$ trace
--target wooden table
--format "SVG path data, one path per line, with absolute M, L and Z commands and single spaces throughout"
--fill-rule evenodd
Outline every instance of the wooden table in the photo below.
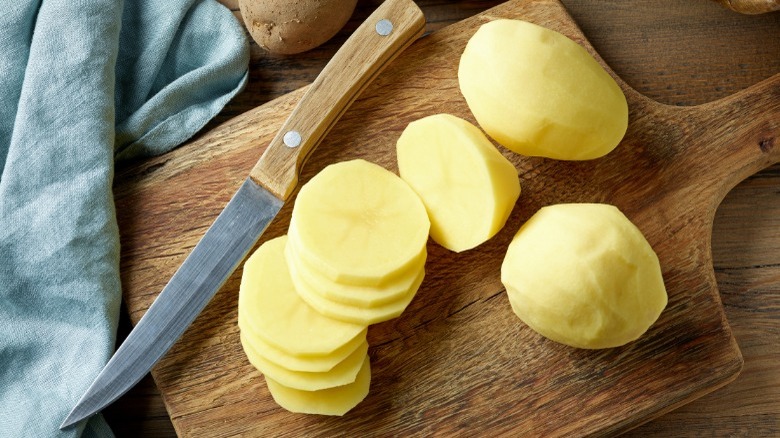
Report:
M 745 360 L 744 372 L 732 384 L 632 431 L 630 436 L 780 436 L 780 165 L 776 165 L 750 178 L 731 191 L 718 209 L 712 240 L 714 265 L 726 313 Z M 659 102 L 676 105 L 694 105 L 724 97 L 780 72 L 780 12 L 755 16 L 738 15 L 706 0 L 665 0 L 609 1 L 562 0 L 585 34 L 613 70 L 635 89 Z M 304 54 L 288 57 L 271 57 L 253 43 L 249 85 L 204 131 L 219 123 L 311 82 L 348 35 L 378 4 L 379 0 L 361 0 L 352 19 L 337 37 L 319 48 Z M 164 403 L 151 378 L 147 377 L 135 388 L 104 412 L 117 436 L 164 437 L 176 435 L 165 410 Z M 497 1 L 457 1 L 417 0 L 428 20 L 428 30 L 432 31 L 482 11 L 501 2 Z M 130 331 L 127 316 L 123 315 L 119 336 L 120 340 Z M 220 0 L 240 18 L 237 0 Z

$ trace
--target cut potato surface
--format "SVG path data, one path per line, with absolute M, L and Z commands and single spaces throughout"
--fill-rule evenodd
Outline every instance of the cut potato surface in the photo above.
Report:
M 370 364 L 369 358 L 366 356 L 354 382 L 346 385 L 314 391 L 305 391 L 289 388 L 265 375 L 266 382 L 269 390 L 276 403 L 288 411 L 299 413 L 341 416 L 356 406 L 368 395 L 371 377 Z
M 364 342 L 351 354 L 329 371 L 323 372 L 305 372 L 289 370 L 271 361 L 263 355 L 261 351 L 254 349 L 251 342 L 246 341 L 245 334 L 241 334 L 241 341 L 243 349 L 251 364 L 266 376 L 287 387 L 308 391 L 312 391 L 344 385 L 354 382 L 357 374 L 363 363 L 368 351 L 368 343 Z
M 245 318 L 239 308 L 238 323 L 241 333 L 242 341 L 245 340 L 256 350 L 262 352 L 263 356 L 269 360 L 291 371 L 314 372 L 325 372 L 331 370 L 364 343 L 366 342 L 366 337 L 367 329 L 343 346 L 326 355 L 292 355 L 268 343 L 254 333 L 249 324 L 245 322 Z
M 389 320 L 399 316 L 411 302 L 424 278 L 424 271 L 421 272 L 409 292 L 398 300 L 376 307 L 353 306 L 330 300 L 324 297 L 312 286 L 299 276 L 295 278 L 296 289 L 303 300 L 319 312 L 331 318 L 358 324 L 369 325 Z
M 633 224 L 614 206 L 602 204 L 560 204 L 542 208 L 521 227 L 510 244 L 501 269 L 501 279 L 506 288 L 513 310 L 520 319 L 537 332 L 550 339 L 573 347 L 593 349 L 617 347 L 637 339 L 655 322 L 667 303 L 667 295 L 658 258 L 638 228 Z
M 245 263 L 240 288 L 238 306 L 254 333 L 270 344 L 292 355 L 326 355 L 334 352 L 365 332 L 365 325 L 349 323 L 324 316 L 307 305 L 297 294 L 291 279 L 284 254 L 287 237 L 283 236 L 268 241 L 259 247 Z
M 288 233 L 294 238 L 299 255 L 326 277 L 338 283 L 372 286 L 381 285 L 412 265 L 426 243 L 430 224 L 424 206 L 413 190 L 398 176 L 377 165 L 361 160 L 352 160 L 331 165 L 322 170 L 301 188 L 295 203 Z
M 458 252 L 473 248 L 491 238 L 504 226 L 520 193 L 519 178 L 514 165 L 501 154 L 477 127 L 462 119 L 448 114 L 437 114 L 410 123 L 399 138 L 397 144 L 397 156 L 400 175 L 422 199 L 431 222 L 430 234 L 433 240 L 447 249 Z
M 482 25 L 468 42 L 460 61 L 458 75 L 461 92 L 480 126 L 499 143 L 520 154 L 567 160 L 585 160 L 601 157 L 615 148 L 624 136 L 628 122 L 628 108 L 626 99 L 617 83 L 585 49 L 562 34 L 525 21 L 500 19 Z
M 285 253 L 290 271 L 295 285 L 298 276 L 325 298 L 340 303 L 353 306 L 372 307 L 378 307 L 398 301 L 407 296 L 423 271 L 427 253 L 425 247 L 414 264 L 383 286 L 362 286 L 337 283 L 323 276 L 298 256 L 292 240 L 288 240 Z

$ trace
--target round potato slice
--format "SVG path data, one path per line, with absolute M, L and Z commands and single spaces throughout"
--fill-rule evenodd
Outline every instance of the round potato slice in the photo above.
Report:
M 365 342 L 366 338 L 367 329 L 343 346 L 326 355 L 317 356 L 309 355 L 302 356 L 298 355 L 292 355 L 268 343 L 254 333 L 239 309 L 238 322 L 242 339 L 249 343 L 256 351 L 261 352 L 264 357 L 278 365 L 292 371 L 313 372 L 326 372 L 332 369 Z
M 258 248 L 245 263 L 240 287 L 238 307 L 255 333 L 269 344 L 292 355 L 308 355 L 321 356 L 331 354 L 365 331 L 366 325 L 355 324 L 327 317 L 316 311 L 304 302 L 296 292 L 289 272 L 284 254 L 287 237 L 283 236 L 268 241 Z
M 370 362 L 367 355 L 354 382 L 346 385 L 314 391 L 304 391 L 287 387 L 266 376 L 265 377 L 268 389 L 277 404 L 289 411 L 297 413 L 342 416 L 356 406 L 368 395 L 371 378 Z
M 520 194 L 519 178 L 516 168 L 497 150 L 480 129 L 463 119 L 447 114 L 437 114 L 414 121 L 407 126 L 397 142 L 397 156 L 400 175 L 422 199 L 431 222 L 430 234 L 433 240 L 447 249 L 458 252 L 474 248 L 491 238 L 504 226 Z
M 375 307 L 353 306 L 330 300 L 321 295 L 316 288 L 307 283 L 302 277 L 295 276 L 296 289 L 304 301 L 319 312 L 328 317 L 352 323 L 369 325 L 389 320 L 399 316 L 411 302 L 424 278 L 424 271 L 423 269 L 407 294 L 396 301 Z
M 501 279 L 506 288 L 513 310 L 520 319 L 537 332 L 550 339 L 574 347 L 592 349 L 617 347 L 637 339 L 655 322 L 667 304 L 667 295 L 658 258 L 640 230 L 614 206 L 603 204 L 559 204 L 542 208 L 521 227 L 510 244 L 501 268 Z
M 299 255 L 326 277 L 338 283 L 372 286 L 379 286 L 398 275 L 414 263 L 427 241 L 430 224 L 425 208 L 417 195 L 401 178 L 377 165 L 360 159 L 333 164 L 326 167 L 301 188 L 295 203 L 288 233 L 293 236 Z
M 307 391 L 313 391 L 345 385 L 354 382 L 357 374 L 361 368 L 368 350 L 368 343 L 364 341 L 355 351 L 329 371 L 323 372 L 305 372 L 288 370 L 264 357 L 260 351 L 254 349 L 250 342 L 246 342 L 244 334 L 241 334 L 241 341 L 244 352 L 252 365 L 265 375 L 287 387 Z
M 315 267 L 309 265 L 298 255 L 292 239 L 288 241 L 285 253 L 294 284 L 296 278 L 300 277 L 323 297 L 336 302 L 352 306 L 365 307 L 379 307 L 399 300 L 407 295 L 422 274 L 427 253 L 425 247 L 418 258 L 418 262 L 413 263 L 409 270 L 399 274 L 397 278 L 382 286 L 365 286 L 337 283 L 320 274 Z

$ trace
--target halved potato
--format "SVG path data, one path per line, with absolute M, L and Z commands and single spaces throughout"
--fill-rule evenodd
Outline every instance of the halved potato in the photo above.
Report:
M 299 255 L 326 277 L 338 283 L 372 286 L 379 286 L 406 270 L 415 262 L 427 240 L 430 225 L 425 208 L 417 195 L 402 179 L 378 165 L 359 159 L 330 165 L 320 172 L 301 188 L 294 206 L 288 234 L 294 239 Z
M 468 250 L 490 239 L 504 226 L 520 193 L 520 186 L 517 170 L 493 145 L 478 128 L 467 121 L 448 114 L 437 114 L 411 122 L 397 141 L 397 156 L 400 175 L 422 199 L 431 222 L 430 234 L 432 239 L 444 247 L 456 252 Z
M 427 252 L 425 247 L 415 263 L 391 281 L 382 286 L 362 286 L 338 283 L 331 280 L 317 272 L 315 267 L 308 265 L 302 258 L 298 256 L 292 239 L 289 239 L 285 253 L 293 280 L 297 287 L 297 277 L 301 277 L 300 281 L 304 281 L 326 299 L 351 306 L 368 307 L 379 307 L 399 300 L 406 296 L 417 281 L 423 270 Z
M 371 378 L 370 362 L 367 355 L 354 382 L 346 385 L 314 391 L 305 391 L 287 387 L 265 375 L 267 386 L 276 403 L 288 411 L 299 413 L 341 416 L 356 406 L 368 395 Z
M 251 326 L 254 333 L 273 346 L 292 355 L 305 355 L 322 356 L 331 354 L 365 332 L 366 325 L 345 322 L 327 317 L 316 311 L 304 302 L 295 290 L 284 255 L 284 250 L 288 237 L 283 236 L 268 241 L 258 248 L 245 263 L 240 287 L 238 308 L 246 317 L 246 322 Z
M 255 350 L 260 351 L 269 360 L 289 370 L 307 372 L 325 372 L 331 370 L 364 343 L 366 339 L 367 329 L 341 347 L 326 355 L 292 355 L 268 343 L 254 333 L 250 325 L 245 321 L 245 317 L 239 308 L 238 323 L 241 333 L 242 340 L 246 340 Z
M 311 391 L 340 386 L 354 382 L 357 374 L 361 367 L 368 351 L 368 343 L 364 341 L 356 350 L 330 370 L 323 372 L 305 372 L 289 370 L 273 362 L 264 356 L 263 352 L 255 349 L 250 342 L 246 340 L 246 336 L 242 333 L 241 340 L 243 349 L 251 364 L 266 376 L 290 388 Z

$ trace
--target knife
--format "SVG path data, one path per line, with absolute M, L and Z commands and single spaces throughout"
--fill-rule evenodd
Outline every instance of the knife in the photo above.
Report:
M 364 88 L 399 54 L 423 33 L 426 19 L 412 0 L 387 0 L 355 30 L 314 81 L 238 190 L 147 311 L 60 426 L 66 428 L 99 412 L 138 383 L 179 338 L 250 251 L 296 187 L 301 168 L 309 155 Z

